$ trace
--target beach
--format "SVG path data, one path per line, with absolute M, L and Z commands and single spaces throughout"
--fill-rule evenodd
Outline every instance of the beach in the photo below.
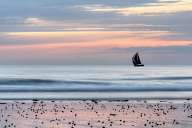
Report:
M 151 128 L 191 128 L 192 122 L 192 99 L 178 100 L 149 100 L 144 100 L 14 100 L 0 100 L 0 127 L 3 128 L 128 128 L 144 128 L 142 127 Z

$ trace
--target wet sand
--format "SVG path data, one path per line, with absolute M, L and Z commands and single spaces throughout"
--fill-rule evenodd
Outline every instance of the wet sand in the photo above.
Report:
M 185 100 L 125 100 L 121 101 L 99 100 L 55 100 L 51 101 L 41 100 L 23 100 L 25 101 L 1 100 L 0 103 L 0 128 L 191 128 L 192 124 L 192 100 L 187 99 Z

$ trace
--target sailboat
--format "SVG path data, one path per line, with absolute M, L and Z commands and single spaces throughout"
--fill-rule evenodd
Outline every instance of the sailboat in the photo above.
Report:
M 136 52 L 132 58 L 133 65 L 136 67 L 140 67 L 145 65 L 143 63 L 142 65 L 139 55 L 138 51 L 137 54 Z

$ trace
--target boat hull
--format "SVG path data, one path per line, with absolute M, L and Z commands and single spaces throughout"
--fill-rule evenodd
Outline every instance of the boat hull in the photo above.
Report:
M 141 64 L 137 65 L 133 65 L 136 67 L 143 67 L 144 65 L 145 64 Z

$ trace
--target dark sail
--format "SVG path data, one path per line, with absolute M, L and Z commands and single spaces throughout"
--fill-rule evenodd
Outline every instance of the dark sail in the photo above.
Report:
M 134 66 L 144 66 L 141 62 L 138 52 L 132 57 L 132 59 Z

